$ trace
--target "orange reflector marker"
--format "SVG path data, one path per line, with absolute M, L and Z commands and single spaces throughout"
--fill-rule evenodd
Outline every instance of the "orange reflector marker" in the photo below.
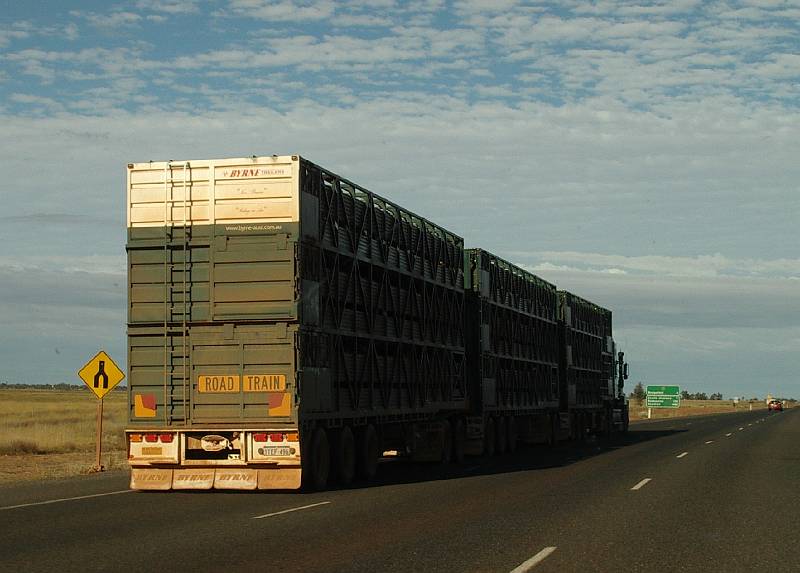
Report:
M 253 437 L 253 441 L 258 442 L 266 442 L 268 441 L 268 437 L 266 433 L 255 433 L 251 436 Z
M 283 440 L 283 434 L 281 433 L 271 433 L 273 434 L 269 434 L 269 437 L 270 441 L 275 442 L 282 442 Z
M 158 435 L 156 434 L 145 434 L 144 436 L 144 440 L 149 443 L 154 443 L 158 441 Z
M 295 432 L 294 433 L 290 433 L 286 434 L 286 440 L 289 441 L 294 442 L 299 441 L 299 434 Z
M 130 443 L 131 442 L 141 442 L 142 440 L 142 435 L 140 434 L 129 434 Z
M 173 442 L 174 436 L 174 434 L 168 433 L 162 433 L 164 434 L 160 434 L 159 438 L 162 443 L 169 443 Z

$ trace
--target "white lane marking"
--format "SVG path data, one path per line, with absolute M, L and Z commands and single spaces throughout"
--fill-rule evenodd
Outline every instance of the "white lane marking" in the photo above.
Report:
M 63 498 L 37 502 L 16 505 L 10 506 L 0 507 L 0 511 L 34 506 L 45 505 L 68 501 L 86 499 L 119 494 L 131 493 L 135 490 L 122 490 L 111 492 L 79 496 L 68 498 Z
M 689 454 L 687 453 L 689 452 L 684 452 L 676 456 L 678 458 L 682 458 Z
M 275 512 L 253 517 L 253 519 L 260 519 L 303 510 L 319 506 L 320 506 L 332 503 L 329 501 L 321 502 L 298 507 Z
M 709 444 L 713 443 L 713 440 L 709 440 L 705 442 L 705 444 Z
M 741 431 L 745 428 L 742 427 L 739 427 L 738 430 Z
M 644 478 L 639 482 L 631 488 L 631 491 L 635 491 L 640 489 L 644 486 L 649 482 L 650 482 L 652 478 Z
M 748 426 L 752 426 L 752 423 L 748 423 Z
M 549 547 L 546 547 L 529 559 L 522 563 L 511 571 L 510 573 L 524 573 L 529 571 L 555 551 L 557 547 L 553 546 Z
M 727 432 L 726 437 L 730 437 L 732 434 L 733 433 L 728 433 Z

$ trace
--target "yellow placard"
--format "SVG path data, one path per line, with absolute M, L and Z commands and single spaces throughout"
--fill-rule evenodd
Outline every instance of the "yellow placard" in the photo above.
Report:
M 97 397 L 101 399 L 126 377 L 125 375 L 113 361 L 104 351 L 100 351 L 85 365 L 78 372 L 78 376 Z
M 276 392 L 286 390 L 286 376 L 282 374 L 244 374 L 244 392 Z
M 239 375 L 233 375 L 216 374 L 212 375 L 198 375 L 197 391 L 201 393 L 233 393 L 240 392 L 241 386 L 241 380 Z

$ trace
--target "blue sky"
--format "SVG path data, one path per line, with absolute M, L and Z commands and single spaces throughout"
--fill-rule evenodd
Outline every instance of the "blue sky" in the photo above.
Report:
M 0 25 L 0 199 L 0 380 L 32 382 L 74 381 L 74 372 L 101 347 L 125 363 L 124 165 L 133 161 L 299 153 L 465 236 L 468 245 L 490 249 L 553 282 L 614 310 L 616 336 L 631 357 L 632 382 L 679 384 L 690 390 L 737 395 L 800 395 L 800 259 L 796 229 L 800 216 L 800 34 L 800 1 L 658 2 L 376 1 L 134 0 L 118 2 L 2 2 Z

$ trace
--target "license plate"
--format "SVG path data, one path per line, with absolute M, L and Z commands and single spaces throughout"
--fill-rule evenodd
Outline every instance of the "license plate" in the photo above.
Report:
M 258 448 L 258 453 L 264 456 L 288 456 L 292 455 L 291 447 L 287 446 L 266 446 Z

